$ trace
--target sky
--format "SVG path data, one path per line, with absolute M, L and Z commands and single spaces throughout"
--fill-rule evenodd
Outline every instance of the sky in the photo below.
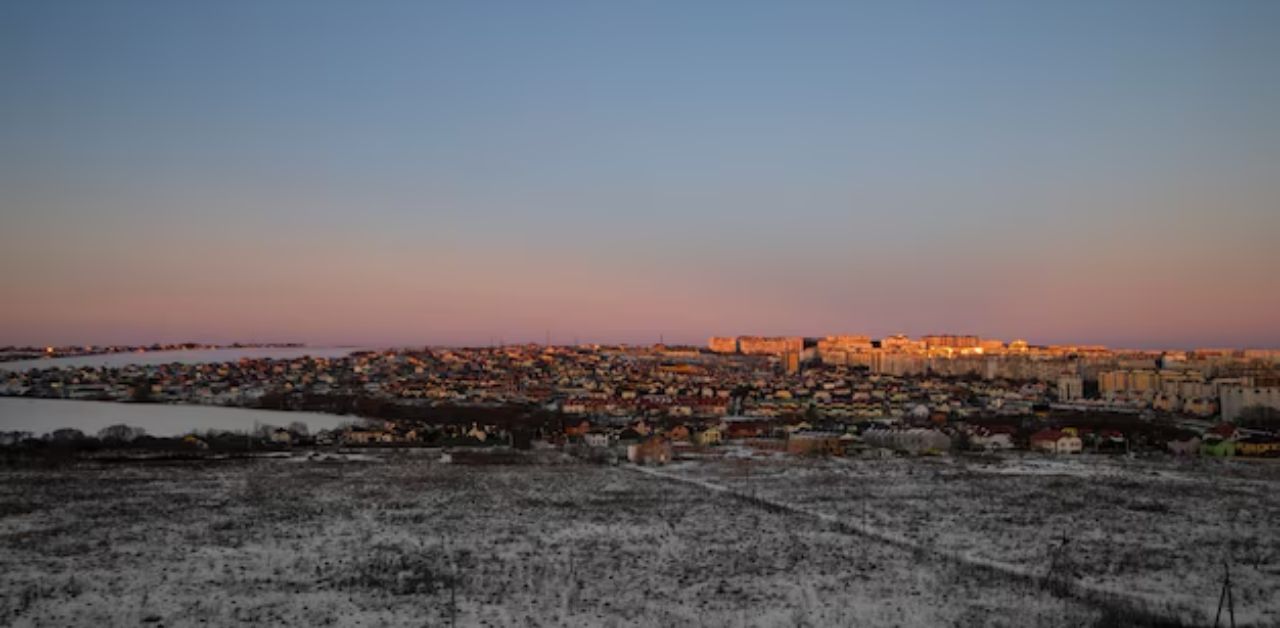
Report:
M 1280 346 L 1280 1 L 876 2 L 404 2 L 246 1 L 206 2 L 5 0 L 0 12 L 0 344 L 294 341 L 316 344 L 488 344 L 494 342 L 702 342 L 711 334 L 963 333 L 1044 343 L 1096 343 L 1122 347 Z

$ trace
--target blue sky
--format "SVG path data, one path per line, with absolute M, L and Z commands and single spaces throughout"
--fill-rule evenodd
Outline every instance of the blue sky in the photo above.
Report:
M 1280 2 L 697 3 L 9 2 L 0 7 L 0 263 L 0 287 L 19 304 L 0 314 L 0 342 L 298 339 L 314 342 L 483 342 L 492 337 L 621 340 L 698 340 L 709 333 L 968 332 L 1045 341 L 1137 345 L 1279 345 L 1280 125 Z

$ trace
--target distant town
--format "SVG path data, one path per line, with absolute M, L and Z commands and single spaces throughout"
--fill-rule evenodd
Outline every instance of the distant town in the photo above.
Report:
M 354 417 L 348 428 L 311 434 L 280 427 L 260 436 L 274 444 L 571 446 L 617 452 L 637 461 L 670 459 L 682 448 L 707 448 L 730 442 L 794 454 L 842 455 L 873 449 L 918 454 L 1020 448 L 1053 452 L 1158 450 L 1184 455 L 1280 456 L 1280 350 L 1206 349 L 1187 351 L 1124 351 L 1095 346 L 1041 346 L 962 335 L 891 336 L 838 335 L 819 338 L 743 336 L 710 338 L 706 346 L 555 346 L 530 344 L 477 348 L 435 348 L 358 351 L 344 357 L 257 358 L 221 363 L 31 368 L 0 374 L 0 396 L 132 402 L 199 404 L 333 413 Z M 211 348 L 203 344 L 82 349 L 89 351 L 146 351 Z M 71 348 L 47 348 L 47 355 L 79 355 Z M 13 433 L 3 439 L 11 445 L 33 436 Z
M 149 352 L 252 348 L 304 347 L 303 343 L 247 343 L 217 344 L 193 342 L 180 343 L 155 343 L 148 345 L 74 345 L 52 346 L 0 346 L 0 362 L 4 362 L 45 358 L 60 358 L 125 353 L 144 353 Z

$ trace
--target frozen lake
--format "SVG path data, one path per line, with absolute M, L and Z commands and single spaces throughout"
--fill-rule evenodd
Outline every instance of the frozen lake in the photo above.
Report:
M 57 358 L 40 358 L 0 363 L 0 370 L 23 370 L 62 367 L 121 367 L 131 365 L 154 365 L 174 363 L 193 364 L 197 363 L 234 362 L 244 358 L 255 359 L 292 359 L 306 356 L 317 357 L 342 357 L 364 349 L 359 347 L 258 347 L 176 351 L 129 352 Z
M 125 403 L 8 397 L 0 397 L 0 431 L 29 431 L 38 435 L 62 428 L 76 428 L 91 436 L 107 426 L 122 424 L 144 428 L 149 435 L 162 436 L 182 435 L 197 430 L 250 431 L 259 423 L 283 427 L 294 421 L 305 422 L 312 432 L 322 429 L 332 429 L 345 422 L 354 421 L 354 417 L 302 412 L 285 412 L 212 406 Z

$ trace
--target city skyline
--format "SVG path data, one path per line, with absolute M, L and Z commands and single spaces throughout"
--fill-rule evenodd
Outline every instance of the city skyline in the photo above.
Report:
M 1280 128 L 1273 115 L 1280 107 L 1280 4 L 1270 2 L 803 4 L 530 5 L 279 3 L 160 4 L 18 1 L 1 7 L 0 182 L 0 344 L 98 344 L 184 341 L 399 345 L 561 341 L 699 344 L 714 334 L 955 333 L 1132 348 L 1280 347 Z
M 313 348 L 385 349 L 442 348 L 476 349 L 490 347 L 542 346 L 561 347 L 587 346 L 678 347 L 710 348 L 713 353 L 738 353 L 740 349 L 720 350 L 716 343 L 737 343 L 741 340 L 771 342 L 803 341 L 805 348 L 828 342 L 842 343 L 853 342 L 878 347 L 884 342 L 904 343 L 922 349 L 926 346 L 1008 350 L 1018 348 L 1094 351 L 1121 353 L 1129 351 L 1150 353 L 1167 352 L 1237 352 L 1260 351 L 1270 353 L 1280 352 L 1280 348 L 1261 344 L 1243 345 L 1193 345 L 1177 344 L 1144 346 L 1120 345 L 1082 341 L 1050 341 L 1006 335 L 998 337 L 988 335 L 939 331 L 911 335 L 902 331 L 880 334 L 854 333 L 846 330 L 838 333 L 819 333 L 767 334 L 763 333 L 717 334 L 691 339 L 680 337 L 667 338 L 663 333 L 652 339 L 625 340 L 554 336 L 548 329 L 541 338 L 522 337 L 510 338 L 503 335 L 490 335 L 486 341 L 454 343 L 446 342 L 346 342 L 312 343 L 286 339 L 214 340 L 187 338 L 145 342 L 80 342 L 50 343 L 34 342 L 1 344 L 0 348 L 31 350 L 54 355 L 126 351 L 176 351 L 245 348 L 291 347 L 300 349 Z

